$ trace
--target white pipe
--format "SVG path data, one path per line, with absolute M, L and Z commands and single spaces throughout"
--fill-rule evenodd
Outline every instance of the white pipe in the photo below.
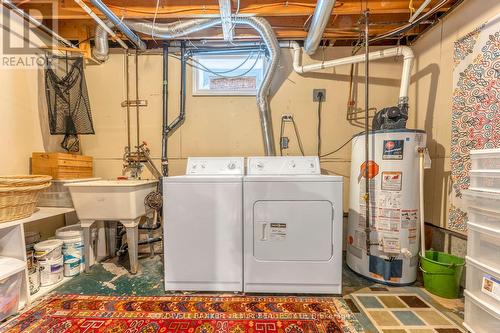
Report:
M 403 56 L 403 68 L 399 98 L 407 100 L 414 54 L 410 47 L 403 46 L 372 52 L 369 53 L 369 61 L 387 58 L 397 56 Z M 366 58 L 364 54 L 337 59 L 326 61 L 318 62 L 306 65 L 301 65 L 301 48 L 299 44 L 294 41 L 290 42 L 290 46 L 293 50 L 293 67 L 294 71 L 301 74 L 309 72 L 313 72 L 342 65 L 352 64 L 364 62 Z
M 128 49 L 128 47 L 124 41 L 116 35 L 116 33 L 100 18 L 93 12 L 91 8 L 86 5 L 82 0 L 74 0 L 80 7 L 104 29 L 108 34 L 112 36 L 112 38 L 118 42 L 124 49 Z
M 422 4 L 409 19 L 409 23 L 412 23 L 426 7 L 427 7 L 431 0 L 425 0 Z
M 421 252 L 421 256 L 425 258 L 425 233 L 424 210 L 424 148 L 419 148 L 418 152 L 419 154 L 419 208 L 420 230 Z

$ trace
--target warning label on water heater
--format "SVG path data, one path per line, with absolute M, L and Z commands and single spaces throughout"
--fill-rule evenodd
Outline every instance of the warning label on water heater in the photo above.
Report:
M 381 186 L 382 190 L 395 191 L 401 191 L 402 187 L 402 172 L 382 172 L 382 181 Z
M 401 160 L 403 159 L 404 147 L 404 140 L 384 140 L 383 143 L 383 154 L 382 159 L 385 160 Z

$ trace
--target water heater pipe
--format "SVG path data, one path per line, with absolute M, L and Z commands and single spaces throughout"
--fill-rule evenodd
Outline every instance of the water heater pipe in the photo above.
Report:
M 369 61 L 371 61 L 398 56 L 403 56 L 403 65 L 400 89 L 399 98 L 399 104 L 407 102 L 408 97 L 408 93 L 411 75 L 411 69 L 413 64 L 414 54 L 411 48 L 407 46 L 401 46 L 397 47 L 371 52 L 368 55 Z M 297 42 L 291 41 L 290 46 L 293 50 L 293 67 L 294 71 L 300 74 L 311 72 L 315 72 L 343 65 L 359 63 L 365 62 L 366 58 L 366 54 L 363 54 L 332 60 L 313 63 L 306 65 L 301 65 L 301 47 Z
M 419 208 L 420 230 L 421 252 L 421 256 L 425 258 L 425 238 L 424 203 L 424 168 L 425 148 L 418 148 L 419 160 Z

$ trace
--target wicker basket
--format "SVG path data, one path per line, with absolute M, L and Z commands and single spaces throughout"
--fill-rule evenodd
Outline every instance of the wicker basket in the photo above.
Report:
M 32 175 L 30 176 L 4 176 L 0 177 L 0 223 L 28 217 L 35 211 L 39 193 L 51 185 L 51 176 L 38 176 Z
M 52 180 L 52 176 L 42 175 L 13 175 L 11 176 L 0 176 L 0 187 L 20 187 L 38 185 L 46 184 Z

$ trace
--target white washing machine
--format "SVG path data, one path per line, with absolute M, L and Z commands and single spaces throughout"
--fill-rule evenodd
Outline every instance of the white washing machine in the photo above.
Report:
M 164 214 L 165 274 L 165 291 L 242 291 L 243 269 L 242 214 L 242 179 L 244 172 L 244 158 L 211 158 L 188 158 L 186 176 L 165 177 L 163 181 L 164 202 L 163 209 Z
M 342 177 L 334 175 L 321 175 L 318 157 L 250 157 L 247 163 L 247 175 L 244 179 L 244 292 L 299 293 L 341 294 L 342 285 Z

